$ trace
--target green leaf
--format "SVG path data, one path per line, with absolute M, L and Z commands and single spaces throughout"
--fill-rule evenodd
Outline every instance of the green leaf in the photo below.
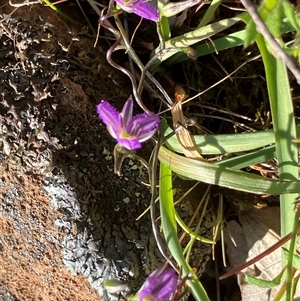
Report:
M 198 26 L 196 27 L 200 28 L 208 24 L 214 16 L 215 12 L 219 6 L 222 2 L 222 0 L 213 0 L 207 10 L 205 14 L 201 20 Z
M 62 17 L 71 22 L 74 24 L 79 25 L 79 23 L 72 19 L 72 18 L 65 14 L 61 11 L 54 5 L 48 0 L 43 0 L 43 3 L 44 1 L 47 6 L 48 6 Z
M 245 48 L 252 44 L 255 40 L 257 35 L 256 26 L 252 19 L 247 25 L 246 28 L 245 35 L 244 46 Z
M 197 234 L 190 229 L 184 222 L 181 218 L 177 211 L 175 210 L 174 209 L 175 215 L 175 217 L 177 222 L 182 229 L 189 235 L 195 239 L 200 241 L 204 243 L 210 244 L 214 244 L 215 243 L 211 240 Z
M 160 21 L 158 25 L 159 27 L 160 25 L 160 29 L 162 36 L 165 41 L 169 40 L 171 35 L 169 23 L 169 21 L 167 17 L 162 16 Z
M 280 37 L 283 20 L 282 9 L 282 0 L 267 0 L 260 10 L 261 14 L 262 15 L 269 30 L 273 36 L 277 38 Z
M 275 287 L 279 285 L 281 281 L 281 279 L 284 273 L 286 268 L 285 268 L 280 272 L 281 273 L 272 280 L 267 280 L 259 279 L 249 275 L 245 274 L 245 281 L 250 284 L 255 285 L 261 288 L 270 288 Z
M 283 22 L 282 17 L 281 0 L 265 0 L 258 10 L 258 12 L 265 23 L 267 27 L 273 36 L 278 37 L 280 36 L 282 30 L 282 26 Z M 247 47 L 254 42 L 257 36 L 257 30 L 256 25 L 252 19 L 250 21 L 246 21 L 247 25 L 246 29 L 244 47 Z
M 293 254 L 293 262 L 292 260 L 293 264 L 292 265 L 298 270 L 300 271 L 300 256 L 296 255 L 298 254 Z M 288 260 L 289 254 L 289 250 L 285 248 L 282 248 L 285 259 Z
M 293 142 L 297 137 L 295 122 L 294 110 L 290 91 L 290 87 L 286 68 L 283 62 L 280 60 L 275 59 L 273 55 L 269 53 L 265 40 L 261 35 L 258 35 L 257 40 L 257 44 L 262 55 L 263 61 L 265 68 L 268 91 L 270 102 L 272 117 L 275 138 L 276 152 L 276 157 L 278 161 L 279 171 L 279 178 L 282 180 L 290 180 L 292 181 L 298 179 L 298 148 L 297 144 Z M 293 203 L 297 195 L 286 191 L 281 197 L 281 235 L 282 237 L 291 232 L 293 224 Z
M 192 159 L 181 156 L 173 152 L 162 146 L 159 151 L 159 160 L 173 171 L 178 174 L 209 184 L 211 184 L 247 192 L 259 194 L 275 194 L 273 195 L 292 193 L 300 193 L 300 181 L 286 181 L 267 178 L 253 174 L 225 167 L 212 163 Z
M 161 225 L 166 242 L 171 253 L 178 265 L 182 270 L 183 277 L 191 273 L 192 269 L 191 268 L 186 261 L 183 254 L 182 249 L 179 243 L 177 233 L 177 226 L 175 218 L 175 212 L 173 199 L 172 182 L 172 172 L 165 164 L 160 164 L 159 194 L 160 200 Z M 192 280 L 188 280 L 187 283 L 190 288 L 192 293 L 196 300 L 209 301 L 209 299 L 203 287 L 195 273 L 192 273 Z
M 242 169 L 254 164 L 258 164 L 270 160 L 276 156 L 276 150 L 274 145 L 269 146 L 252 152 L 240 155 L 236 157 L 221 160 L 221 161 L 216 162 L 216 164 L 235 169 Z
M 266 146 L 275 142 L 274 136 L 274 132 L 271 130 L 264 130 L 266 131 L 261 131 L 249 133 L 216 135 L 193 135 L 192 137 L 195 143 L 195 146 L 201 150 L 201 154 L 206 155 L 214 155 L 247 151 L 257 149 Z M 182 148 L 176 136 L 174 135 L 166 141 L 166 145 L 171 149 L 179 153 L 183 153 Z M 174 131 L 163 121 L 162 126 L 165 137 Z
M 155 67 L 157 66 L 175 54 L 179 52 L 184 52 L 187 46 L 191 46 L 220 32 L 228 28 L 237 23 L 240 19 L 236 17 L 235 18 L 225 19 L 214 23 L 184 34 L 166 41 L 165 46 L 166 49 L 169 49 L 169 51 L 163 54 L 160 59 L 154 62 L 151 68 L 151 71 L 155 71 Z M 158 53 L 161 49 L 159 47 L 155 49 L 155 53 Z
M 295 277 L 294 278 L 293 282 L 292 295 L 294 296 L 295 295 L 298 283 L 299 282 L 300 274 L 299 274 Z
M 228 35 L 221 38 L 210 41 L 205 40 L 205 43 L 198 45 L 195 49 L 197 57 L 203 56 L 211 53 L 219 52 L 227 49 L 232 48 L 243 45 L 245 41 L 246 37 L 246 30 L 241 30 Z M 177 63 L 185 61 L 189 59 L 187 56 L 182 53 L 176 53 L 165 62 L 164 66 L 167 68 Z M 285 19 L 282 26 L 281 30 L 281 34 L 293 31 L 294 29 L 289 22 Z M 249 14 L 242 14 L 238 17 L 246 23 L 250 22 L 250 18 Z
M 283 2 L 282 2 L 284 14 L 287 18 L 290 23 L 294 28 L 295 30 L 299 31 L 299 24 L 297 20 L 295 10 L 287 0 L 283 0 Z

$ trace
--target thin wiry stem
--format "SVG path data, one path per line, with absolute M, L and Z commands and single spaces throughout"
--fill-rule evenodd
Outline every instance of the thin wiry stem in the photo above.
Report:
M 102 26 L 111 32 L 117 37 L 116 41 L 110 48 L 107 52 L 106 54 L 106 58 L 110 65 L 119 70 L 128 76 L 131 81 L 132 85 L 133 93 L 134 97 L 138 104 L 145 112 L 149 113 L 150 111 L 145 105 L 142 101 L 140 96 L 137 92 L 137 86 L 135 78 L 133 74 L 125 68 L 119 65 L 113 61 L 111 57 L 114 51 L 116 51 L 120 43 L 121 43 L 122 37 L 121 33 L 108 23 L 106 19 L 112 15 L 103 15 L 105 16 L 101 17 L 99 21 Z M 131 49 L 130 45 L 125 45 L 128 47 L 128 51 L 132 50 Z
M 158 247 L 160 252 L 173 269 L 176 270 L 175 266 L 166 252 L 161 243 L 161 238 L 159 235 L 156 225 L 156 218 L 155 201 L 158 195 L 156 187 L 157 177 L 158 155 L 159 150 L 161 145 L 162 145 L 163 139 L 162 132 L 159 130 L 157 143 L 152 153 L 150 160 L 151 169 L 149 169 L 149 174 L 151 186 L 151 192 L 150 211 L 152 226 L 152 230 Z
M 127 75 L 130 79 L 132 83 L 134 97 L 139 105 L 145 112 L 149 112 L 149 111 L 144 104 L 141 99 L 141 93 L 146 75 L 150 80 L 159 90 L 162 93 L 166 100 L 166 105 L 170 108 L 173 104 L 172 100 L 161 85 L 151 74 L 148 70 L 154 61 L 162 55 L 172 49 L 164 49 L 158 52 L 155 56 L 151 58 L 149 62 L 144 66 L 132 48 L 129 39 L 127 38 L 125 30 L 122 25 L 117 15 L 123 11 L 118 12 L 110 13 L 105 15 L 101 15 L 99 20 L 99 24 L 107 29 L 114 34 L 117 40 L 109 50 L 107 53 L 107 59 L 110 64 L 114 67 Z M 129 54 L 132 59 L 137 65 L 141 71 L 141 78 L 137 87 L 135 78 L 132 73 L 123 67 L 117 64 L 113 61 L 111 57 L 113 52 L 121 49 L 125 49 Z M 119 31 L 112 26 L 107 20 L 111 16 L 115 16 L 115 21 Z M 123 48 L 121 45 L 122 41 L 124 44 Z
M 288 69 L 292 72 L 296 79 L 299 85 L 300 83 L 300 71 L 296 64 L 293 61 L 286 53 L 277 42 L 274 38 L 265 24 L 257 10 L 253 4 L 248 0 L 241 0 L 242 3 L 252 18 L 254 23 L 255 23 L 257 31 L 262 34 L 266 41 L 269 43 L 273 50 L 280 58 L 284 63 Z
M 249 266 L 253 264 L 259 260 L 275 250 L 283 245 L 291 239 L 292 235 L 292 233 L 290 233 L 288 234 L 266 250 L 257 256 L 245 263 L 237 267 L 226 273 L 220 277 L 218 278 L 221 280 L 225 279 L 235 274 Z M 298 227 L 297 231 L 297 235 L 299 235 L 300 233 L 300 227 Z
M 141 72 L 141 76 L 138 87 L 137 88 L 137 94 L 141 97 L 142 90 L 144 83 L 145 77 L 147 76 L 155 85 L 165 97 L 168 103 L 167 104 L 169 107 L 173 105 L 173 103 L 170 97 L 163 88 L 160 84 L 151 74 L 148 70 L 151 66 L 154 61 L 162 55 L 167 52 L 171 50 L 171 48 L 167 49 L 164 49 L 158 52 L 156 55 L 152 57 L 148 63 L 144 66 L 132 48 L 129 40 L 127 37 L 124 29 L 121 22 L 120 22 L 119 18 L 115 17 L 115 21 L 118 28 L 123 39 L 123 41 L 125 45 L 125 49 L 129 54 L 130 56 L 137 65 L 139 68 Z M 117 49 L 121 49 L 120 45 Z

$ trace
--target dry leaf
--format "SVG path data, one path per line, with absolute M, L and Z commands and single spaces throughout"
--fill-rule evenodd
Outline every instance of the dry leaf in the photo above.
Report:
M 280 216 L 279 207 L 267 207 L 259 210 L 252 208 L 242 213 L 239 217 L 240 225 L 235 221 L 231 221 L 227 224 L 229 229 L 225 229 L 226 254 L 230 263 L 228 270 L 240 265 L 260 254 L 279 240 Z M 269 301 L 273 300 L 279 290 L 280 286 L 270 289 L 262 288 L 246 283 L 244 279 L 244 274 L 249 274 L 258 278 L 268 280 L 272 280 L 281 272 L 282 268 L 281 257 L 282 259 L 281 248 L 279 248 L 259 261 L 240 272 L 238 276 L 238 282 L 242 296 L 242 300 L 253 301 Z M 236 242 L 236 248 L 231 242 L 228 230 Z M 298 290 L 296 295 L 300 296 Z
M 182 102 L 184 98 L 185 97 L 181 95 L 173 106 L 171 110 L 172 115 L 173 119 L 173 124 L 175 131 L 178 127 L 182 126 L 181 129 L 176 132 L 176 135 L 178 140 L 182 147 L 182 149 L 186 157 L 190 158 L 203 160 L 202 156 L 200 155 L 200 151 L 196 146 L 194 141 L 188 130 L 184 127 L 185 123 L 185 119 L 182 112 Z

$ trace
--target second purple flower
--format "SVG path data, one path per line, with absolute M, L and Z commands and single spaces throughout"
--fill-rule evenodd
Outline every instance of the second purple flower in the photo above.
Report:
M 177 287 L 178 281 L 178 276 L 175 271 L 171 269 L 163 270 L 162 268 L 158 268 L 147 277 L 146 281 L 139 292 L 138 301 L 169 301 L 171 296 L 175 293 Z
M 158 10 L 151 5 L 148 0 L 114 0 L 126 11 L 132 12 L 141 17 L 145 19 L 157 22 L 159 19 L 159 14 Z

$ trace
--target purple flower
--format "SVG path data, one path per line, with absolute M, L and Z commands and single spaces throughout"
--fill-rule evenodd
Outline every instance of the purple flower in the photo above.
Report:
M 102 100 L 100 104 L 97 107 L 97 111 L 99 116 L 107 127 L 108 130 L 112 137 L 116 139 L 120 145 L 130 150 L 141 148 L 141 143 L 151 138 L 154 134 L 158 126 L 160 119 L 154 112 L 140 114 L 132 117 L 133 111 L 133 101 L 130 97 L 126 102 L 122 110 L 120 113 L 111 105 L 106 100 Z
M 151 300 L 160 301 L 169 301 L 171 296 L 175 293 L 177 286 L 178 280 L 178 276 L 173 269 L 166 270 L 162 270 L 160 267 L 150 274 L 147 278 L 139 293 L 138 301 L 153 301 Z
M 148 3 L 148 0 L 115 0 L 121 7 L 124 11 L 132 12 L 141 17 L 148 20 L 155 21 L 155 22 L 159 20 L 159 13 L 157 9 L 152 6 Z

